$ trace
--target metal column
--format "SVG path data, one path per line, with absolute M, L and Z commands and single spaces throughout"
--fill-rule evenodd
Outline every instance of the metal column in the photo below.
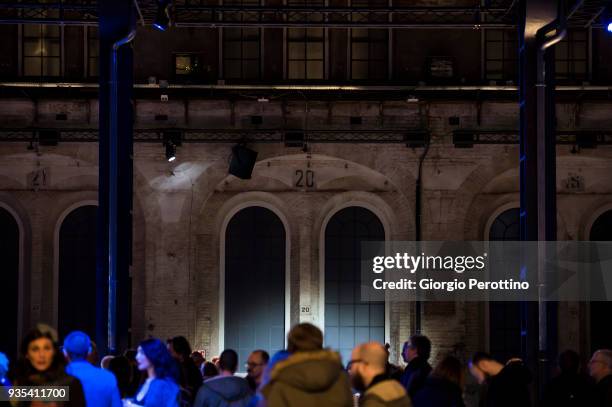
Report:
M 520 233 L 522 241 L 556 241 L 556 152 L 554 84 L 554 45 L 565 36 L 563 14 L 559 2 L 547 0 L 522 0 L 521 5 L 519 57 L 520 165 Z M 536 303 L 521 303 L 521 346 L 525 360 L 537 379 L 536 388 L 540 390 L 550 375 L 550 361 L 554 359 L 557 349 L 557 323 L 556 304 L 543 302 L 542 298 Z M 543 269 L 543 256 L 540 257 L 538 270 L 531 270 L 524 264 L 522 271 L 532 276 L 537 275 L 541 284 L 545 284 Z
M 106 0 L 99 3 L 99 36 L 100 40 L 99 75 L 100 92 L 99 99 L 99 197 L 97 251 L 97 274 L 96 341 L 102 354 L 115 352 L 128 346 L 131 308 L 131 280 L 130 276 L 132 249 L 133 146 L 132 99 L 133 75 L 133 55 L 131 47 L 120 42 L 128 36 L 135 26 L 135 14 L 132 1 L 127 0 Z

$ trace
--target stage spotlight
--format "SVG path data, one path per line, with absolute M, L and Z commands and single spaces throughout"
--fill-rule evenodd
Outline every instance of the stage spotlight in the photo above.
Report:
M 258 153 L 248 148 L 241 144 L 238 144 L 232 148 L 232 155 L 228 173 L 242 179 L 250 179 L 257 157 Z
M 157 5 L 158 5 L 157 14 L 155 19 L 153 23 L 153 27 L 161 31 L 166 31 L 170 24 L 170 8 L 171 2 L 167 0 L 158 0 Z
M 176 158 L 176 146 L 171 142 L 167 142 L 165 148 L 166 146 L 166 158 L 168 162 L 173 162 Z
M 612 22 L 609 22 L 607 25 L 607 31 L 612 33 Z
M 163 143 L 165 147 L 166 151 L 166 158 L 170 163 L 176 159 L 176 147 L 182 145 L 182 132 L 179 130 L 164 130 L 163 133 Z

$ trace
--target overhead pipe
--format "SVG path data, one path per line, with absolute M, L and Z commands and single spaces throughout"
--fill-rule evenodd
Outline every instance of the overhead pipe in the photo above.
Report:
M 108 261 L 109 270 L 108 279 L 109 284 L 108 293 L 108 347 L 112 354 L 116 349 L 117 327 L 117 259 L 118 255 L 117 234 L 118 208 L 118 135 L 118 104 L 119 100 L 118 93 L 118 52 L 121 47 L 132 42 L 136 34 L 136 27 L 131 29 L 128 35 L 115 42 L 112 47 L 110 78 L 110 84 L 111 88 L 110 97 L 110 108 L 109 161 L 110 166 L 109 177 L 109 206 L 108 241 L 109 246 Z

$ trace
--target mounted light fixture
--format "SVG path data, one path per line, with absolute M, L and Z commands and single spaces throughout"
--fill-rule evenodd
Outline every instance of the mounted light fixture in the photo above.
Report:
M 167 162 L 173 162 L 176 158 L 176 151 L 177 151 L 176 147 L 182 145 L 182 132 L 175 130 L 169 130 L 163 132 L 163 143 L 165 147 L 165 153 Z
M 612 33 L 612 2 L 611 0 L 607 0 L 604 2 L 604 6 L 601 12 L 600 19 L 602 25 L 606 28 L 607 32 Z
M 167 142 L 165 148 L 166 146 L 166 158 L 168 162 L 173 162 L 176 158 L 176 146 L 171 142 Z
M 167 0 L 158 0 L 157 5 L 158 7 L 156 17 L 153 23 L 153 27 L 161 31 L 166 31 L 170 25 L 170 11 L 171 1 Z

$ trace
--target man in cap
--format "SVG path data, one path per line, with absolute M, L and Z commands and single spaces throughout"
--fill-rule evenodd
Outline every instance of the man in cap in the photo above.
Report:
M 94 366 L 86 360 L 92 350 L 90 338 L 84 333 L 80 331 L 73 331 L 64 339 L 63 351 L 69 363 L 66 369 L 68 373 L 78 378 L 82 385 L 85 397 L 87 407 L 122 407 L 122 405 L 115 376 L 110 372 Z

